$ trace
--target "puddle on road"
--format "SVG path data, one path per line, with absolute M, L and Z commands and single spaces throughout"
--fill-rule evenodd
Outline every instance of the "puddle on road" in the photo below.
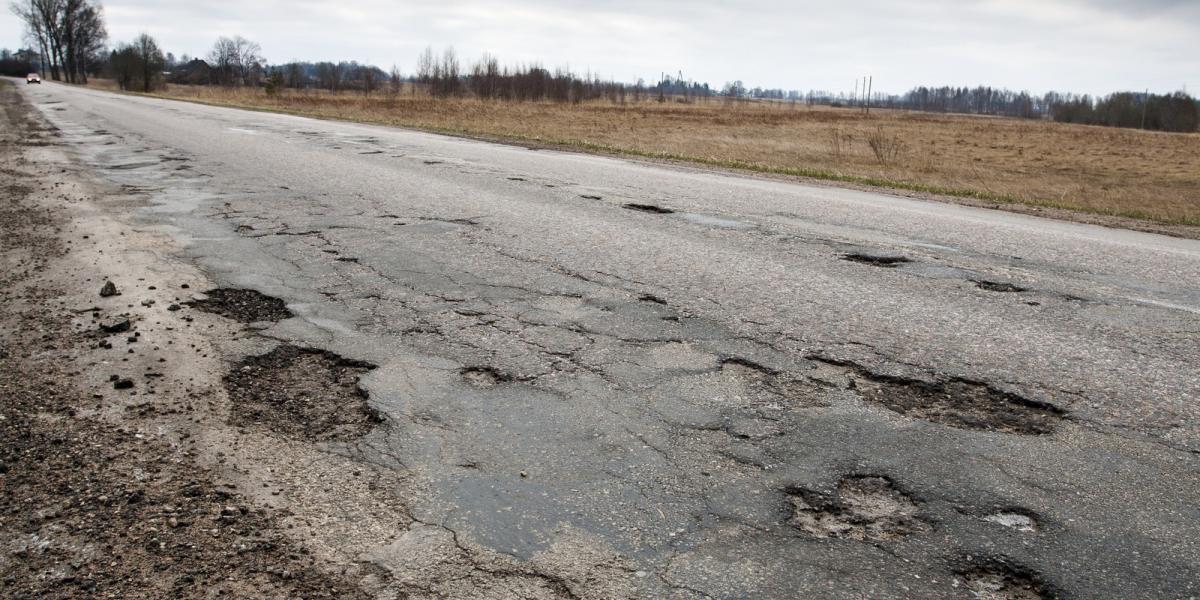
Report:
M 917 502 L 898 488 L 890 479 L 880 476 L 849 476 L 841 480 L 834 493 L 823 493 L 797 488 L 787 490 L 793 511 L 789 523 L 801 531 L 818 538 L 838 538 L 862 541 L 884 541 L 898 539 L 908 535 L 930 531 L 931 527 L 916 516 L 919 509 Z
M 373 364 L 347 359 L 327 351 L 283 345 L 264 355 L 248 357 L 237 363 L 223 379 L 232 406 L 229 421 L 232 425 L 260 427 L 287 437 L 316 441 L 349 440 L 362 436 L 384 419 L 368 405 L 366 392 L 357 385 L 361 377 L 375 368 Z

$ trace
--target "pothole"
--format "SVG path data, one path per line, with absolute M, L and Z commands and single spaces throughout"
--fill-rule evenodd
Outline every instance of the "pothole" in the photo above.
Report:
M 834 493 L 823 493 L 797 488 L 787 490 L 793 511 L 789 524 L 816 538 L 838 538 L 862 541 L 885 541 L 931 530 L 929 525 L 916 516 L 919 509 L 918 503 L 901 490 L 887 477 L 872 475 L 856 475 L 843 478 Z
M 1006 511 L 1001 511 L 984 516 L 983 520 L 1003 526 L 1020 532 L 1031 533 L 1036 532 L 1039 528 L 1038 521 L 1033 515 L 1026 512 Z
M 773 405 L 782 405 L 792 407 L 818 407 L 827 406 L 826 402 L 822 400 L 818 390 L 805 379 L 772 369 L 744 358 L 731 357 L 722 359 L 720 363 L 721 374 L 744 385 L 748 394 L 745 398 L 755 404 L 757 400 Z
M 460 374 L 467 383 L 475 387 L 480 387 L 484 388 L 491 387 L 512 381 L 512 377 L 497 370 L 491 367 L 467 367 L 460 370 Z
M 294 316 L 281 299 L 266 295 L 255 290 L 245 289 L 219 288 L 205 292 L 206 299 L 190 301 L 190 305 L 200 310 L 216 314 L 234 320 L 245 323 L 264 321 L 279 321 Z
M 976 600 L 1041 600 L 1055 598 L 1059 596 L 1033 573 L 1025 569 L 1013 567 L 999 561 L 995 561 L 989 564 L 963 571 L 958 574 L 961 578 L 964 586 Z
M 248 357 L 239 362 L 223 379 L 231 404 L 230 423 L 237 426 L 257 426 L 290 437 L 319 441 L 356 439 L 384 420 L 380 414 L 369 406 L 366 392 L 358 386 L 360 377 L 375 368 L 373 364 L 344 358 L 331 352 L 288 345 L 282 345 L 264 355 Z
M 852 386 L 866 400 L 903 415 L 959 428 L 1031 435 L 1051 434 L 1064 417 L 1064 411 L 1050 404 L 1029 399 L 1011 392 L 1002 391 L 984 383 L 958 378 L 930 382 L 877 374 L 855 364 L 816 358 L 821 361 L 844 368 Z
M 988 291 L 1003 293 L 1018 293 L 1028 291 L 1028 288 L 1019 286 L 1009 283 L 984 280 L 972 280 L 978 288 Z
M 909 258 L 901 256 L 885 255 L 874 255 L 858 253 L 851 253 L 842 255 L 841 259 L 845 260 L 885 268 L 893 268 L 900 264 L 912 262 Z
M 628 203 L 623 205 L 627 209 L 650 213 L 657 214 L 671 214 L 676 212 L 672 209 L 655 205 L 632 203 Z

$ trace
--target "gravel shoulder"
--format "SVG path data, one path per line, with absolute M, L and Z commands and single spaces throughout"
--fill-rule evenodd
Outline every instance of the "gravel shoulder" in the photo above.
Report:
M 197 331 L 200 324 L 176 303 L 205 282 L 195 271 L 162 258 L 167 243 L 161 234 L 139 232 L 105 215 L 101 203 L 111 208 L 129 199 L 93 181 L 63 153 L 57 133 L 33 114 L 6 81 L 0 84 L 0 169 L 6 181 L 0 193 L 0 323 L 7 333 L 0 345 L 0 508 L 0 595 L 11 598 L 147 597 L 365 598 L 378 576 L 361 570 L 346 572 L 295 540 L 294 514 L 280 503 L 261 503 L 241 489 L 248 485 L 213 443 L 227 434 L 219 422 L 221 397 L 214 390 L 215 353 Z M 111 280 L 117 293 L 104 297 L 99 291 Z M 266 495 L 280 492 L 262 481 Z

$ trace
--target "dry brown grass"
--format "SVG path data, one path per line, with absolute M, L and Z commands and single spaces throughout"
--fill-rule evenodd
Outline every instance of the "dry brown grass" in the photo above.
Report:
M 853 110 L 763 102 L 727 104 L 718 100 L 695 104 L 645 102 L 625 105 L 598 102 L 575 105 L 500 102 L 465 99 L 440 100 L 406 94 L 397 97 L 288 91 L 272 97 L 257 89 L 172 86 L 160 96 L 179 99 L 321 117 L 390 124 L 439 131 L 569 146 L 588 150 L 684 160 L 720 166 L 813 177 L 988 200 L 1048 206 L 1176 224 L 1200 225 L 1200 134 L 1171 134 L 1001 118 L 875 110 L 868 116 Z

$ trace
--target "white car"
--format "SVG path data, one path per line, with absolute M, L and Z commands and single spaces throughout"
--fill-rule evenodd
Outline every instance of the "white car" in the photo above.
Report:
M 27 75 L 27 84 L 31 84 L 35 83 L 40 84 L 41 82 L 40 75 L 37 73 L 31 73 Z

